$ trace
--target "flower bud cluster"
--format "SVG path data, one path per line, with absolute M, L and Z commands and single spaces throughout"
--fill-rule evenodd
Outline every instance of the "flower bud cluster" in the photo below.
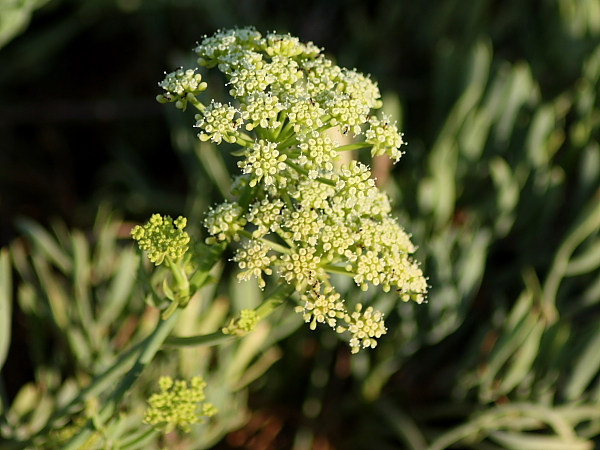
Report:
M 367 165 L 354 161 L 340 167 L 336 165 L 341 151 L 370 146 L 373 156 L 385 154 L 396 161 L 401 157 L 402 136 L 389 117 L 372 115 L 372 110 L 382 106 L 378 87 L 370 78 L 356 71 L 341 68 L 321 54 L 321 50 L 312 43 L 304 44 L 295 37 L 273 33 L 263 36 L 252 28 L 221 31 L 204 39 L 196 48 L 200 65 L 221 70 L 227 79 L 227 88 L 232 98 L 229 104 L 213 102 L 200 108 L 196 126 L 201 129 L 199 136 L 202 141 L 235 143 L 240 146 L 233 154 L 241 157 L 238 166 L 243 174 L 236 179 L 232 193 L 240 196 L 238 203 L 224 203 L 209 211 L 204 223 L 211 237 L 206 242 L 243 241 L 232 259 L 239 265 L 239 280 L 257 279 L 262 289 L 271 278 L 282 278 L 299 292 L 302 306 L 296 308 L 312 328 L 323 322 L 340 332 L 349 332 L 352 351 L 376 345 L 376 340 L 386 332 L 382 314 L 368 305 L 365 310 L 360 304 L 351 314 L 330 280 L 331 273 L 348 275 L 363 291 L 378 285 L 385 291 L 395 290 L 403 301 L 423 302 L 428 288 L 426 278 L 411 256 L 416 250 L 408 235 L 391 215 L 391 206 L 387 195 L 378 189 Z M 343 147 L 325 131 L 336 127 L 344 134 L 352 133 L 357 143 Z
M 190 236 L 183 230 L 187 224 L 187 219 L 181 216 L 174 221 L 168 216 L 162 216 L 158 214 L 154 214 L 150 219 L 148 223 L 143 226 L 135 226 L 131 232 L 132 236 L 138 243 L 140 249 L 147 252 L 150 260 L 158 266 L 164 261 L 165 257 L 169 257 L 174 260 L 181 258 L 189 248 L 188 244 L 190 240 Z
M 259 319 L 258 313 L 256 311 L 247 309 L 243 309 L 240 313 L 240 317 L 231 320 L 228 326 L 221 329 L 221 331 L 225 334 L 235 335 L 239 336 L 243 336 L 250 332 L 254 331 L 258 325 Z
M 218 412 L 212 404 L 203 402 L 205 398 L 204 389 L 206 384 L 200 376 L 192 377 L 189 388 L 185 380 L 174 380 L 170 377 L 164 376 L 159 379 L 159 385 L 161 392 L 153 394 L 148 400 L 149 406 L 145 413 L 144 422 L 152 425 L 157 429 L 169 434 L 177 427 L 186 433 L 191 431 L 190 425 L 202 421 L 201 416 L 211 417 Z

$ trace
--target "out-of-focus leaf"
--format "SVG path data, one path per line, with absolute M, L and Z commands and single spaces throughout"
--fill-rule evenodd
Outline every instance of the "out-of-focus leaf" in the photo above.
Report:
M 41 7 L 49 1 L 47 0 L 3 0 L 0 4 L 0 49 L 4 46 L 16 36 L 23 32 L 28 26 L 33 11 Z
M 36 432 L 42 429 L 42 427 L 46 424 L 52 413 L 54 409 L 55 405 L 55 400 L 52 393 L 46 392 L 41 395 L 41 397 L 36 402 L 29 424 L 29 430 L 32 432 Z
M 94 335 L 96 329 L 91 301 L 91 294 L 90 290 L 91 278 L 90 250 L 89 245 L 83 233 L 78 230 L 73 230 L 72 236 L 73 256 L 73 281 L 75 293 L 75 302 L 82 328 L 86 333 L 90 337 Z
M 497 105 L 497 112 L 500 114 L 495 123 L 496 139 L 499 143 L 504 144 L 509 140 L 516 122 L 519 111 L 523 105 L 529 101 L 536 91 L 535 86 L 529 65 L 525 63 L 519 63 L 512 68 L 499 96 L 500 101 Z
M 270 330 L 269 325 L 264 321 L 260 321 L 256 329 L 244 337 L 240 342 L 233 356 L 225 368 L 224 382 L 228 383 L 232 386 L 236 386 L 251 361 L 262 348 Z
M 591 305 L 600 301 L 600 273 L 596 278 L 594 282 L 590 283 L 582 295 L 582 305 Z
M 282 357 L 282 351 L 276 347 L 271 347 L 266 350 L 256 361 L 245 369 L 241 377 L 233 389 L 238 390 L 248 385 L 262 375 L 277 361 Z
M 383 420 L 390 424 L 393 430 L 397 435 L 400 440 L 406 444 L 409 450 L 427 450 L 427 444 L 426 440 L 418 426 L 408 414 L 395 405 L 388 401 L 382 400 L 377 403 L 378 407 L 377 410 L 380 414 Z
M 136 281 L 136 276 L 140 259 L 133 247 L 121 249 L 118 264 L 116 268 L 114 277 L 111 281 L 106 295 L 102 300 L 98 322 L 101 326 L 106 326 L 113 322 L 121 313 L 126 306 L 126 302 L 130 297 Z
M 554 305 L 559 286 L 566 272 L 570 258 L 577 247 L 586 239 L 600 228 L 600 201 L 596 198 L 592 198 L 589 205 L 580 215 L 575 226 L 563 241 L 555 255 L 553 263 L 544 285 L 544 303 L 547 305 Z
M 471 294 L 478 286 L 484 271 L 488 247 L 491 239 L 491 233 L 486 229 L 480 229 L 475 236 L 472 237 L 472 240 L 461 256 L 457 264 L 457 274 L 459 291 L 461 295 Z
M 2 248 L 0 251 L 0 371 L 6 360 L 11 340 L 12 306 L 13 297 L 12 284 L 12 273 L 8 249 Z M 0 406 L 0 413 L 3 411 Z
M 565 275 L 572 276 L 588 273 L 600 267 L 600 239 L 597 239 L 591 243 L 585 251 L 575 257 L 571 258 L 565 270 Z
M 536 111 L 529 129 L 527 139 L 525 144 L 528 158 L 532 165 L 537 168 L 547 166 L 550 159 L 553 155 L 548 147 L 548 141 L 552 133 L 555 129 L 555 115 L 553 105 L 543 105 Z
M 46 259 L 39 255 L 35 255 L 32 259 L 36 272 L 39 276 L 41 287 L 48 300 L 48 304 L 54 321 L 59 328 L 64 330 L 68 327 L 69 321 L 69 306 L 68 296 L 64 289 L 59 283 L 56 277 L 54 277 Z
M 593 442 L 585 440 L 576 439 L 568 440 L 557 437 L 553 437 L 536 434 L 521 433 L 506 431 L 495 431 L 490 433 L 490 438 L 508 449 L 515 450 L 593 450 L 594 446 Z
M 149 448 L 149 446 L 156 438 L 161 433 L 153 428 L 144 429 L 143 428 L 123 439 L 119 443 L 119 450 L 131 450 L 144 449 Z
M 64 274 L 70 274 L 73 267 L 72 261 L 66 252 L 60 246 L 52 236 L 42 227 L 37 223 L 29 219 L 21 218 L 17 220 L 16 225 L 22 233 L 29 237 L 38 250 L 50 261 L 54 262 Z
M 581 396 L 592 380 L 597 374 L 600 369 L 600 327 L 596 327 L 595 331 L 590 337 L 584 351 L 575 360 L 571 375 L 565 386 L 564 395 L 567 400 L 576 400 Z
M 530 372 L 532 365 L 538 354 L 541 340 L 546 325 L 543 321 L 539 321 L 533 328 L 525 340 L 512 357 L 512 362 L 507 372 L 502 377 L 499 385 L 496 389 L 496 395 L 501 396 L 509 393 L 525 379 Z
M 34 410 L 39 400 L 39 393 L 37 388 L 34 383 L 28 383 L 20 389 L 15 398 L 7 415 L 12 422 L 17 423 Z

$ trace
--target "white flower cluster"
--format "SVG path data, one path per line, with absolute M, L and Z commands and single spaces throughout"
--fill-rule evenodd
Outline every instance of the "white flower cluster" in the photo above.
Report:
M 363 289 L 380 285 L 384 291 L 396 290 L 403 301 L 411 299 L 421 304 L 429 288 L 421 270 L 411 257 L 416 249 L 409 236 L 390 215 L 391 209 L 388 197 L 376 187 L 368 166 L 355 161 L 339 168 L 335 163 L 341 152 L 352 148 L 371 147 L 372 155 L 387 155 L 396 161 L 401 157 L 402 136 L 388 116 L 372 116 L 372 110 L 381 107 L 379 88 L 368 76 L 335 65 L 312 43 L 305 44 L 290 35 L 271 33 L 264 37 L 252 28 L 221 31 L 204 39 L 195 49 L 201 66 L 218 68 L 226 77 L 231 103 L 194 104 L 201 111 L 196 117 L 200 140 L 240 145 L 233 154 L 242 157 L 238 164 L 243 173 L 234 183 L 237 202 L 220 205 L 208 213 L 205 224 L 211 236 L 209 242 L 244 240 L 233 259 L 239 265 L 241 281 L 256 277 L 262 289 L 266 286 L 265 276 L 278 276 L 296 287 L 303 304 L 296 309 L 312 327 L 323 322 L 341 333 L 349 332 L 352 351 L 376 345 L 376 340 L 386 332 L 382 313 L 359 304 L 351 313 L 330 281 L 329 273 L 347 274 Z M 358 143 L 342 147 L 325 132 L 335 126 L 344 134 L 352 133 Z

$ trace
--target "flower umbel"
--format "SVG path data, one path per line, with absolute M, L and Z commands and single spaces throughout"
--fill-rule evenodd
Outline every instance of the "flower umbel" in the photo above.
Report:
M 203 421 L 202 416 L 210 417 L 216 414 L 217 410 L 211 403 L 203 402 L 205 398 L 204 389 L 206 384 L 200 376 L 192 377 L 189 389 L 186 380 L 174 380 L 170 377 L 164 376 L 159 379 L 160 393 L 153 394 L 148 400 L 149 406 L 145 413 L 144 422 L 152 425 L 157 429 L 167 434 L 177 427 L 186 432 L 190 432 L 192 424 Z
M 158 214 L 154 214 L 150 219 L 148 223 L 143 226 L 135 226 L 131 232 L 132 236 L 138 243 L 140 249 L 148 253 L 148 258 L 156 265 L 161 265 L 166 256 L 174 260 L 181 258 L 187 251 L 189 247 L 190 236 L 183 230 L 187 224 L 187 219 L 181 216 L 174 221 L 170 216 L 162 216 Z
M 200 140 L 236 145 L 231 154 L 241 158 L 237 164 L 243 173 L 234 182 L 233 194 L 239 197 L 233 202 L 226 202 L 210 210 L 204 222 L 210 236 L 206 243 L 241 242 L 233 258 L 241 270 L 237 277 L 241 280 L 257 279 L 261 289 L 279 275 L 279 283 L 289 283 L 300 295 L 300 305 L 296 309 L 313 328 L 322 322 L 341 332 L 349 331 L 351 351 L 377 346 L 377 339 L 386 333 L 382 313 L 360 304 L 350 313 L 331 282 L 331 273 L 349 276 L 363 291 L 378 285 L 386 292 L 394 290 L 402 301 L 423 302 L 428 288 L 426 278 L 411 256 L 416 250 L 409 236 L 391 215 L 391 206 L 387 195 L 378 189 L 367 165 L 357 161 L 341 166 L 335 164 L 343 151 L 370 147 L 372 156 L 388 155 L 396 163 L 402 155 L 402 136 L 391 118 L 383 114 L 376 116 L 373 110 L 382 107 L 378 86 L 369 76 L 335 65 L 312 43 L 301 43 L 296 37 L 274 33 L 264 36 L 252 28 L 219 31 L 211 37 L 205 37 L 195 49 L 200 67 L 218 69 L 227 78 L 226 89 L 231 97 L 226 104 L 209 101 L 207 107 L 199 101 L 182 80 L 195 77 L 195 72 L 178 72 L 163 82 L 174 95 L 184 91 L 188 101 L 201 112 L 196 116 Z M 327 130 L 335 128 L 354 139 L 352 144 L 340 145 Z M 240 327 L 241 320 L 230 325 Z

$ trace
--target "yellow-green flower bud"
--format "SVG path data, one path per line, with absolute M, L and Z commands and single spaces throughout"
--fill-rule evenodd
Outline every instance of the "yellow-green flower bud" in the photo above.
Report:
M 162 216 L 158 214 L 153 214 L 148 223 L 143 226 L 135 226 L 131 232 L 132 237 L 137 241 L 141 250 L 146 251 L 150 260 L 157 265 L 161 264 L 167 256 L 175 260 L 180 258 L 186 253 L 189 248 L 188 244 L 190 240 L 190 236 L 183 230 L 186 227 L 187 219 L 181 216 L 174 221 L 170 216 Z

